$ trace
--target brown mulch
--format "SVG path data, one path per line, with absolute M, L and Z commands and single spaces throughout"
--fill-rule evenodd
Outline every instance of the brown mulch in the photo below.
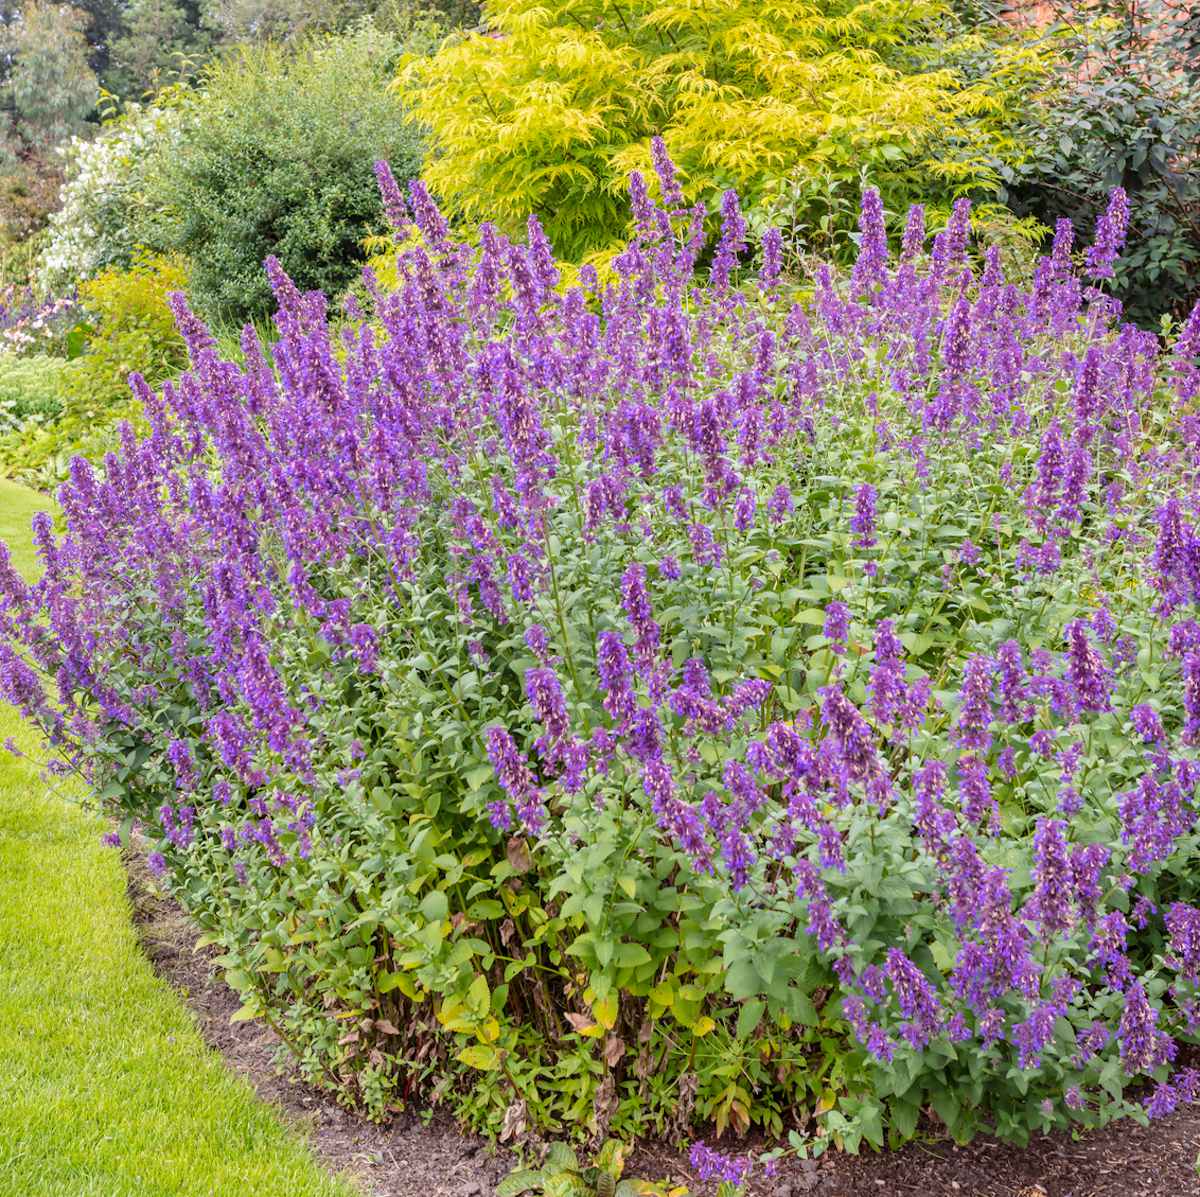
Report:
M 259 1023 L 228 1021 L 241 1004 L 221 979 L 211 951 L 193 951 L 196 931 L 174 900 L 161 896 L 137 859 L 127 858 L 129 891 L 143 948 L 158 973 L 178 992 L 194 1015 L 204 1039 L 253 1085 L 261 1098 L 276 1105 L 309 1136 L 319 1157 L 331 1171 L 348 1174 L 366 1197 L 487 1197 L 515 1162 L 511 1155 L 462 1130 L 440 1113 L 427 1121 L 413 1114 L 401 1115 L 386 1127 L 374 1125 L 336 1105 L 330 1098 L 279 1072 L 273 1063 L 279 1041 Z M 898 1151 L 855 1157 L 832 1155 L 817 1161 L 788 1161 L 771 1180 L 756 1179 L 750 1190 L 757 1197 L 1137 1197 L 1200 1197 L 1200 1109 L 1189 1107 L 1143 1128 L 1125 1120 L 1074 1140 L 1060 1133 L 1037 1138 L 1025 1149 L 980 1137 L 965 1148 L 949 1142 L 915 1142 Z M 686 1158 L 664 1144 L 641 1145 L 630 1163 L 629 1174 L 690 1183 Z

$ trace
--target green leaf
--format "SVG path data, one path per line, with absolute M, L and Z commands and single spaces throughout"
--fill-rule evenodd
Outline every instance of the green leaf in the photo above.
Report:
M 539 1170 L 526 1169 L 511 1172 L 496 1185 L 494 1192 L 494 1197 L 517 1197 L 529 1191 L 543 1187 L 546 1179 L 544 1171 Z
M 735 999 L 755 997 L 762 992 L 762 980 L 752 960 L 744 958 L 735 962 L 727 971 L 725 977 L 725 990 Z
M 421 903 L 420 909 L 423 916 L 430 922 L 441 922 L 447 918 L 449 909 L 448 899 L 445 893 L 439 890 L 434 890 L 427 894 Z
M 746 1040 L 758 1026 L 765 1011 L 765 1002 L 758 1000 L 752 1000 L 747 1002 L 742 1006 L 738 1016 L 736 1031 L 736 1037 L 740 1040 Z

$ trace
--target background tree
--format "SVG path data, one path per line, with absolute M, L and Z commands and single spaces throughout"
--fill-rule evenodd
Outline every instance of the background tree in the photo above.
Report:
M 34 2 L 6 11 L 0 40 L 0 232 L 6 241 L 21 239 L 40 228 L 55 200 L 60 173 L 52 151 L 62 140 L 82 130 L 98 96 L 97 78 L 89 63 L 90 50 L 85 33 L 89 19 L 83 11 L 67 5 Z
M 865 169 L 894 209 L 916 195 L 935 204 L 987 180 L 976 144 L 994 100 L 985 82 L 966 88 L 951 70 L 930 67 L 929 56 L 950 10 L 939 0 L 882 0 L 866 5 L 849 0 L 765 4 L 752 0 L 705 5 L 673 0 L 492 0 L 483 7 L 489 32 L 451 39 L 434 57 L 411 62 L 400 80 L 417 119 L 430 129 L 433 152 L 425 176 L 465 220 L 491 219 L 514 231 L 535 211 L 560 252 L 573 257 L 617 247 L 629 230 L 624 185 L 630 169 L 648 169 L 650 137 L 661 133 L 680 170 L 686 196 L 715 205 L 724 189 L 737 187 L 749 209 L 779 203 L 797 178 L 828 177 L 832 187 L 858 186 Z
M 122 31 L 110 45 L 110 66 L 105 81 L 110 90 L 121 96 L 138 96 L 155 91 L 178 78 L 192 74 L 212 48 L 213 37 L 198 3 L 180 3 L 175 0 L 131 0 L 122 13 Z
M 80 130 L 94 106 L 98 95 L 98 81 L 89 64 L 89 47 L 85 34 L 89 17 L 78 8 L 36 1 L 26 4 L 4 30 L 4 57 L 7 69 L 1 103 L 7 115 L 7 145 L 10 153 L 42 152 Z

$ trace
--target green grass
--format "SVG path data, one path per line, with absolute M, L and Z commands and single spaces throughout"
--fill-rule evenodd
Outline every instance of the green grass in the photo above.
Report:
M 321 1171 L 304 1141 L 206 1046 L 176 995 L 154 975 L 136 942 L 120 864 L 114 852 L 101 846 L 99 821 L 48 792 L 31 765 L 0 752 L 0 1194 L 10 1197 L 352 1197 L 353 1188 Z M 0 538 L 8 541 L 20 566 L 29 574 L 35 565 L 28 547 L 29 520 L 41 500 L 29 492 L 0 479 Z M 11 734 L 25 747 L 35 743 L 11 708 L 0 705 L 0 741 Z

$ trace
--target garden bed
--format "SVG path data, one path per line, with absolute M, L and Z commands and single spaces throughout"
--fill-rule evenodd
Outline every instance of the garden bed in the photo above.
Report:
M 252 1084 L 261 1098 L 276 1105 L 307 1129 L 318 1155 L 331 1170 L 354 1175 L 367 1197 L 484 1197 L 516 1162 L 511 1152 L 497 1150 L 440 1114 L 428 1120 L 409 1112 L 382 1127 L 340 1107 L 329 1096 L 280 1071 L 273 1062 L 280 1043 L 260 1022 L 229 1022 L 242 1003 L 221 978 L 214 948 L 193 949 L 198 932 L 179 905 L 156 886 L 139 854 L 125 854 L 130 897 L 141 944 L 157 973 L 175 989 L 195 1016 L 203 1038 Z M 1196 1188 L 1195 1162 L 1200 1153 L 1200 1109 L 1188 1106 L 1143 1128 L 1122 1121 L 1077 1139 L 1061 1132 L 1035 1138 L 1026 1149 L 981 1137 L 964 1148 L 934 1136 L 893 1152 L 854 1157 L 834 1153 L 818 1161 L 789 1161 L 772 1180 L 757 1179 L 747 1188 L 747 1197 L 861 1197 L 879 1194 L 931 1197 L 1180 1197 Z M 661 1142 L 640 1143 L 626 1172 L 653 1179 L 675 1178 L 699 1192 L 684 1154 Z
M 1169 346 L 1127 324 L 1105 289 L 1130 215 L 1119 189 L 1084 253 L 1065 221 L 1031 279 L 1007 278 L 999 246 L 975 253 L 966 200 L 930 241 L 919 205 L 893 260 L 880 193 L 863 194 L 861 255 L 848 278 L 822 266 L 810 295 L 782 283 L 779 230 L 764 234 L 757 281 L 740 271 L 749 228 L 731 191 L 705 286 L 696 285 L 703 213 L 682 207 L 674 167 L 656 142 L 657 206 L 639 175 L 630 184 L 638 235 L 606 285 L 593 270 L 567 289 L 535 220 L 523 245 L 483 228 L 478 247 L 456 240 L 420 184 L 405 199 L 384 163 L 379 182 L 397 225 L 397 284 L 331 327 L 324 303 L 267 263 L 279 304 L 273 370 L 248 331 L 242 365 L 226 361 L 180 294 L 171 299 L 193 368 L 158 397 L 135 377 L 149 436 L 126 432 L 100 477 L 80 458 L 60 494 L 66 535 L 34 527 L 47 575 L 33 588 L 4 572 L 3 690 L 91 782 L 121 841 L 144 836 L 148 866 L 194 920 L 241 1003 L 231 1019 L 275 1028 L 306 1081 L 379 1122 L 431 1107 L 498 1141 L 777 1141 L 785 1157 L 897 1147 L 937 1126 L 961 1144 L 985 1134 L 1021 1145 L 1131 1117 L 1142 1124 L 1200 1100 L 1200 1070 L 1180 1058 L 1200 1041 L 1200 828 L 1200 528 L 1200 308 Z M 740 1186 L 748 1164 L 696 1143 L 688 1162 Z
M 215 948 L 194 948 L 199 932 L 179 905 L 156 885 L 140 854 L 124 853 L 129 895 L 140 943 L 155 970 L 179 995 L 194 1015 L 204 1040 L 253 1085 L 260 1098 L 279 1107 L 307 1131 L 320 1158 L 331 1171 L 350 1173 L 369 1197 L 407 1197 L 418 1193 L 430 1197 L 468 1197 L 491 1192 L 494 1183 L 514 1164 L 511 1158 L 488 1147 L 482 1138 L 465 1134 L 444 1115 L 426 1121 L 413 1112 L 381 1127 L 341 1107 L 326 1094 L 310 1088 L 277 1067 L 274 1059 L 281 1045 L 276 1035 L 261 1022 L 230 1022 L 242 1002 L 223 980 Z

